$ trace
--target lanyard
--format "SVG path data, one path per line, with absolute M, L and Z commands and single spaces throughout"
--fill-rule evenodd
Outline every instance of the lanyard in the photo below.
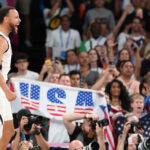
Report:
M 65 44 L 65 49 L 67 49 L 69 45 L 69 42 L 71 34 L 71 30 L 69 28 L 67 39 Z M 62 29 L 60 27 L 59 33 L 60 37 L 61 47 L 62 49 L 64 46 L 64 44 L 62 34 Z
M 98 39 L 97 44 L 97 46 L 102 39 L 101 35 Z
M 95 45 L 99 45 L 99 43 L 102 39 L 102 37 L 100 36 L 97 41 L 97 44 Z M 92 41 L 90 39 L 90 49 L 94 48 L 93 47 Z

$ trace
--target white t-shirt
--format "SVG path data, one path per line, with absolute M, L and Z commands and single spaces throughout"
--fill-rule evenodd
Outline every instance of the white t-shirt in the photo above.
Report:
M 79 70 L 80 66 L 79 64 L 73 65 L 66 64 L 65 66 L 64 64 L 64 72 L 68 74 L 70 71 L 75 70 Z
M 50 122 L 50 126 L 48 134 L 48 142 L 53 143 L 69 143 L 70 139 L 69 141 L 69 137 L 66 129 L 64 125 L 62 120 L 51 120 Z
M 128 39 L 129 35 L 123 32 L 121 32 L 118 36 L 118 40 L 117 38 L 118 42 L 118 50 L 122 50 L 127 39 Z
M 104 44 L 106 40 L 106 38 L 101 36 L 100 37 L 96 39 L 92 38 L 89 39 L 85 44 L 86 49 L 88 52 L 91 48 L 95 48 L 95 46 L 100 45 L 104 45 Z
M 127 40 L 128 39 L 130 35 L 123 32 L 121 32 L 118 37 L 118 50 L 120 50 L 124 48 L 124 45 Z M 137 37 L 133 37 L 132 35 L 133 40 L 138 44 L 139 48 L 141 48 L 143 44 L 145 37 L 146 36 L 141 35 Z
M 39 76 L 39 74 L 35 72 L 28 70 L 26 74 L 24 75 L 18 76 L 21 78 L 35 80 L 37 80 Z
M 44 21 L 45 19 L 45 25 L 48 27 L 49 25 L 50 20 L 51 20 L 56 16 L 59 14 L 60 8 L 57 9 L 55 13 L 54 13 L 52 17 L 47 17 L 49 12 L 51 9 L 47 8 L 46 7 L 43 11 Z M 71 14 L 69 12 L 69 8 L 65 7 L 67 8 L 63 8 L 61 11 L 60 16 L 67 15 Z M 51 31 L 54 31 L 49 29 L 49 28 L 47 28 L 46 33 L 46 44 L 47 46 L 47 41 L 48 43 L 50 37 L 49 37 L 51 33 Z M 60 27 L 59 25 L 58 29 Z
M 78 48 L 80 47 L 81 40 L 80 35 L 78 31 L 70 28 L 67 32 L 65 32 L 61 29 L 63 28 L 58 28 L 60 29 L 57 29 L 51 32 L 50 38 L 48 42 L 47 40 L 47 47 L 52 47 L 53 49 L 52 53 L 53 57 L 52 55 L 53 58 L 58 57 L 65 58 L 65 54 L 67 50 Z

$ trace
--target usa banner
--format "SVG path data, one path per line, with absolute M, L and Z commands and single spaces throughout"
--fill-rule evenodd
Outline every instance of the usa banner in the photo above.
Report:
M 12 78 L 11 81 L 15 94 L 16 92 L 17 98 L 15 101 L 11 102 L 12 110 L 13 113 L 17 113 L 21 108 L 25 108 L 30 109 L 31 113 L 36 115 L 40 115 L 51 119 L 52 120 L 62 120 L 62 116 L 66 113 L 72 113 L 72 112 L 85 114 L 87 113 L 89 114 L 94 113 L 99 115 L 101 119 L 105 118 L 109 119 L 109 113 L 108 115 L 107 105 L 106 101 L 104 97 L 100 97 L 97 91 L 85 89 L 69 87 L 45 82 L 36 81 L 18 78 Z M 110 144 L 110 150 L 115 148 L 114 147 L 114 143 L 112 133 L 111 124 L 105 129 L 106 137 Z

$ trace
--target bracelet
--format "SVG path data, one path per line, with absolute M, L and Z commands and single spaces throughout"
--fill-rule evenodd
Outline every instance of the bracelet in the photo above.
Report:
M 90 114 L 85 114 L 84 119 L 88 119 L 89 115 Z

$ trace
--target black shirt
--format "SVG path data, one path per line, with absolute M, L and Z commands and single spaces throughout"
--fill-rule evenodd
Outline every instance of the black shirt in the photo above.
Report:
M 76 124 L 76 126 L 72 134 L 73 135 L 69 135 L 70 139 L 70 142 L 74 140 L 78 140 L 82 142 L 84 145 L 85 146 L 86 146 L 94 140 L 94 138 L 89 138 L 88 135 L 85 135 L 82 130 L 81 125 Z

